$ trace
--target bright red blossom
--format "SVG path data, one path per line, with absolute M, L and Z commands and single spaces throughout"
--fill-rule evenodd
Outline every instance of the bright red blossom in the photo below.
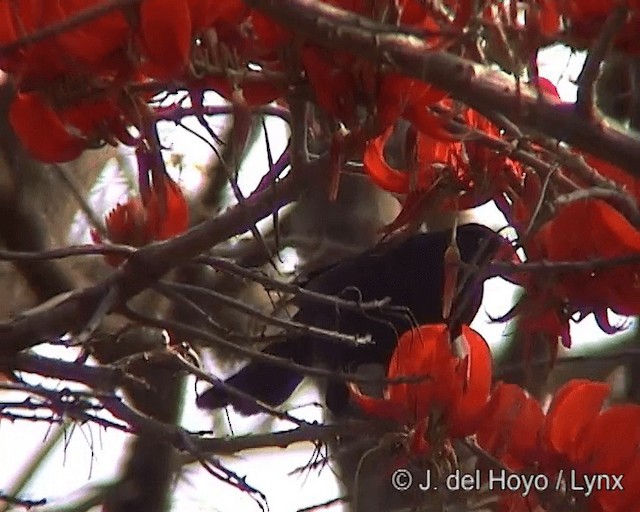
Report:
M 484 412 L 484 417 L 489 420 L 482 422 L 476 434 L 478 444 L 490 453 L 504 461 L 511 468 L 519 471 L 523 467 L 534 463 L 536 458 L 539 432 L 533 425 L 538 425 L 542 423 L 544 414 L 538 402 L 517 385 L 499 382 L 492 391 L 489 403 Z
M 415 454 L 424 454 L 429 452 L 433 443 L 442 442 L 450 437 L 463 437 L 474 432 L 487 401 L 491 382 L 491 356 L 487 344 L 479 334 L 465 325 L 459 341 L 463 355 L 459 357 L 453 354 L 449 331 L 445 324 L 424 325 L 401 336 L 389 366 L 387 377 L 391 379 L 411 377 L 424 378 L 419 382 L 391 384 L 386 389 L 384 398 L 378 399 L 363 395 L 355 385 L 350 385 L 352 399 L 366 414 L 393 421 L 414 431 L 412 445 Z
M 556 392 L 546 415 L 543 415 L 537 402 L 516 386 L 508 384 L 498 384 L 485 411 L 485 420 L 477 435 L 478 443 L 512 469 L 523 470 L 535 468 L 555 479 L 562 469 L 568 476 L 574 470 L 578 482 L 584 475 L 624 475 L 623 491 L 599 489 L 589 496 L 577 490 L 573 496 L 582 509 L 597 512 L 627 512 L 640 496 L 640 406 L 635 404 L 615 405 L 601 411 L 610 388 L 607 384 L 578 379 L 568 382 Z M 536 497 L 510 496 L 507 500 L 520 511 L 539 502 Z
M 182 233 L 189 228 L 189 216 L 188 205 L 180 187 L 166 175 L 163 183 L 166 205 L 162 209 L 160 195 L 153 187 L 143 198 L 137 197 L 130 198 L 126 203 L 120 204 L 109 213 L 105 219 L 108 240 L 114 243 L 140 247 L 155 241 L 165 240 Z M 125 260 L 121 255 L 105 255 L 106 262 L 112 266 L 117 266 Z M 102 243 L 102 236 L 92 229 L 91 235 L 94 243 Z
M 78 133 L 74 133 L 63 123 L 58 114 L 39 93 L 34 92 L 30 93 L 19 93 L 10 106 L 9 119 L 14 130 L 28 151 L 38 159 L 44 162 L 64 162 L 77 158 L 85 150 L 87 145 L 85 139 Z
M 551 276 L 525 275 L 520 282 L 528 289 L 527 298 L 514 309 L 514 313 L 522 312 L 528 319 L 523 328 L 530 324 L 532 330 L 540 331 L 540 326 L 556 337 L 561 336 L 565 345 L 570 346 L 568 334 L 568 319 L 574 311 L 583 315 L 594 313 L 599 324 L 606 332 L 615 332 L 616 328 L 612 327 L 607 320 L 606 309 L 609 308 L 618 314 L 632 316 L 640 313 L 640 265 L 636 263 L 625 263 L 596 269 L 588 268 L 555 273 Z M 560 208 L 556 216 L 543 225 L 525 244 L 529 261 L 568 262 L 588 262 L 594 259 L 611 259 L 640 254 L 640 234 L 620 212 L 603 200 L 597 199 L 587 199 L 572 202 Z

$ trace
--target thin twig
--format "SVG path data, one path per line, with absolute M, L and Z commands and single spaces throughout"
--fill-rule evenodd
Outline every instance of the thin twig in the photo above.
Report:
M 636 264 L 640 262 L 640 254 L 632 254 L 611 258 L 594 258 L 589 260 L 579 261 L 547 261 L 516 263 L 508 262 L 494 262 L 489 264 L 486 277 L 500 276 L 503 274 L 510 274 L 526 272 L 547 274 L 573 271 L 587 272 L 599 270 L 627 264 Z
M 293 284 L 278 281 L 262 273 L 242 267 L 228 260 L 205 256 L 200 256 L 194 260 L 199 263 L 205 264 L 215 269 L 257 282 L 263 286 L 267 291 L 276 290 L 294 295 L 299 297 L 305 299 L 331 305 L 341 309 L 360 311 L 373 310 L 400 313 L 404 312 L 404 308 L 390 305 L 390 299 L 386 298 L 378 300 L 364 302 L 348 300 L 335 296 L 330 296 L 302 288 Z
M 43 40 L 52 37 L 101 17 L 113 11 L 140 3 L 141 0 L 110 0 L 101 4 L 87 8 L 74 15 L 64 19 L 58 22 L 47 25 L 41 29 L 25 35 L 9 43 L 0 46 L 0 56 L 3 56 L 23 47 Z
M 154 286 L 160 291 L 165 291 L 169 289 L 185 294 L 189 294 L 202 295 L 211 298 L 220 303 L 242 312 L 254 318 L 261 320 L 265 323 L 286 329 L 289 333 L 310 336 L 325 339 L 331 341 L 336 341 L 355 346 L 370 344 L 372 341 L 370 335 L 346 335 L 338 332 L 300 323 L 295 321 L 279 318 L 262 312 L 246 303 L 210 289 L 205 288 L 195 285 L 180 283 L 173 283 L 165 281 L 160 281 Z
M 90 225 L 104 237 L 108 237 L 105 226 L 101 219 L 97 216 L 94 210 L 85 198 L 78 183 L 75 178 L 64 166 L 57 164 L 53 164 L 52 168 L 60 178 L 68 187 L 83 213 L 84 213 L 88 220 Z
M 376 377 L 370 377 L 338 371 L 327 370 L 295 363 L 288 359 L 275 356 L 238 345 L 230 341 L 188 324 L 168 319 L 159 319 L 136 312 L 126 305 L 123 309 L 125 314 L 131 319 L 144 324 L 166 329 L 186 338 L 202 339 L 235 353 L 259 362 L 295 371 L 303 375 L 357 383 L 393 384 L 400 383 L 414 383 L 423 381 L 432 378 L 428 375 L 420 375 L 402 376 L 392 379 L 387 379 Z

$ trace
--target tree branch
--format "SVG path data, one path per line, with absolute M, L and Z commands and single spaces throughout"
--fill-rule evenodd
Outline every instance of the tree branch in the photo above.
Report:
M 542 101 L 536 89 L 519 83 L 511 76 L 446 52 L 433 52 L 425 41 L 397 27 L 380 24 L 324 3 L 313 0 L 246 0 L 247 4 L 318 44 L 350 52 L 366 60 L 373 61 L 387 68 L 434 85 L 480 112 L 495 111 L 522 125 L 535 129 L 621 167 L 634 176 L 640 176 L 637 163 L 640 159 L 640 135 L 626 130 L 612 121 L 592 121 L 577 113 L 575 106 L 547 97 Z

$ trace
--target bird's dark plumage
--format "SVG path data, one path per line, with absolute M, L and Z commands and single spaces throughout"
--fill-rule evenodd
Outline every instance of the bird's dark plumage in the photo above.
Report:
M 314 274 L 305 285 L 306 289 L 353 300 L 371 301 L 390 297 L 390 305 L 406 307 L 412 315 L 373 311 L 338 310 L 334 305 L 298 298 L 299 310 L 295 317 L 296 321 L 349 334 L 372 335 L 373 344 L 357 346 L 310 337 L 290 336 L 287 340 L 270 345 L 264 352 L 293 360 L 302 365 L 321 364 L 329 369 L 348 370 L 365 363 L 388 364 L 400 334 L 411 328 L 413 319 L 418 324 L 442 322 L 442 306 L 444 282 L 444 253 L 451 240 L 451 230 L 416 235 L 392 247 L 382 246 L 337 264 Z M 304 377 L 294 371 L 254 361 L 227 380 L 227 384 L 238 388 L 265 403 L 275 406 L 282 404 L 290 396 Z M 494 254 L 505 240 L 487 227 L 475 224 L 458 227 L 457 242 L 463 262 L 471 262 L 485 242 L 489 238 L 489 254 Z M 213 386 L 198 397 L 197 404 L 200 408 L 215 409 L 231 404 L 242 414 L 251 415 L 260 412 L 255 403 L 241 402 L 229 396 L 223 389 Z M 482 298 L 482 285 L 476 285 L 464 310 L 459 312 L 452 308 L 459 321 L 451 327 L 454 332 L 461 324 L 471 322 L 480 306 Z M 332 381 L 327 384 L 326 399 L 328 407 L 336 412 L 345 407 L 348 401 L 347 389 L 343 382 Z

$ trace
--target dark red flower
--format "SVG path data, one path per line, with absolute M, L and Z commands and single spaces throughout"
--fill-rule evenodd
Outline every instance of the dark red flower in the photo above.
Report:
M 189 58 L 192 41 L 192 23 L 190 10 L 186 0 L 143 0 L 140 5 L 140 28 L 145 56 L 148 60 L 144 67 L 144 72 L 150 76 L 165 79 L 180 75 L 186 66 Z
M 442 442 L 451 437 L 463 437 L 474 432 L 487 402 L 491 379 L 491 356 L 487 344 L 478 333 L 464 325 L 460 340 L 462 356 L 453 355 L 449 330 L 445 324 L 425 325 L 405 333 L 400 338 L 390 363 L 387 376 L 390 380 L 402 377 L 415 377 L 421 381 L 407 383 L 389 384 L 382 399 L 364 396 L 354 384 L 350 384 L 351 398 L 368 415 L 391 420 L 414 431 L 411 443 L 416 455 L 429 453 L 432 443 Z
M 11 104 L 9 111 L 9 120 L 20 141 L 34 157 L 44 162 L 65 162 L 77 158 L 87 148 L 87 141 L 78 133 L 73 133 L 63 122 L 57 113 L 39 93 L 32 92 L 30 93 L 18 93 Z
M 551 479 L 564 478 L 579 483 L 586 477 L 597 475 L 623 475 L 623 489 L 610 489 L 602 485 L 589 495 L 577 488 L 568 488 L 581 510 L 600 512 L 624 512 L 637 509 L 640 498 L 640 457 L 640 406 L 635 404 L 615 405 L 601 411 L 610 390 L 607 384 L 576 378 L 568 382 L 555 393 L 547 414 L 543 415 L 539 404 L 516 385 L 500 383 L 494 390 L 477 435 L 478 444 L 505 463 L 509 468 L 521 471 L 527 470 L 545 474 Z M 532 496 L 526 500 L 513 496 L 504 496 L 503 502 L 516 506 L 515 510 L 528 510 L 520 506 L 539 503 L 537 497 Z
M 137 197 L 130 198 L 125 204 L 120 204 L 107 215 L 105 221 L 108 239 L 113 243 L 141 247 L 155 241 L 165 240 L 182 233 L 189 228 L 189 216 L 188 205 L 180 187 L 166 175 L 162 184 L 166 200 L 166 206 L 161 208 L 159 192 L 152 188 L 143 198 Z M 117 266 L 125 260 L 123 256 L 109 254 L 104 257 L 110 266 Z M 91 237 L 95 243 L 102 243 L 103 239 L 97 231 L 92 230 Z
M 84 62 L 95 62 L 104 58 L 110 53 L 126 44 L 130 28 L 122 12 L 118 10 L 112 10 L 104 15 L 70 30 L 63 31 L 54 39 L 69 56 Z M 95 0 L 47 0 L 44 4 L 44 23 L 49 25 L 54 24 L 73 16 L 80 14 L 85 10 L 95 6 Z

